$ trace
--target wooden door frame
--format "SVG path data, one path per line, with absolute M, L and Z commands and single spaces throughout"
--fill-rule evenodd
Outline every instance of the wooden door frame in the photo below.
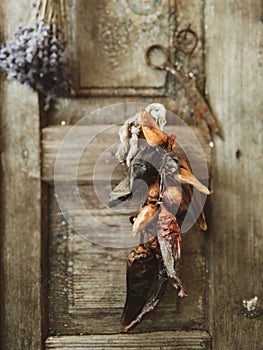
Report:
M 214 193 L 211 199 L 211 216 L 209 242 L 209 324 L 215 349 L 263 349 L 262 332 L 263 320 L 262 297 L 262 271 L 263 257 L 262 232 L 263 228 L 262 211 L 263 186 L 262 169 L 262 126 L 262 92 L 263 88 L 262 77 L 262 38 L 263 34 L 262 15 L 262 2 L 258 0 L 245 0 L 239 3 L 233 0 L 205 0 L 204 18 L 206 31 L 205 37 L 206 49 L 206 83 L 209 99 L 224 131 L 224 140 L 216 139 L 216 143 L 212 169 L 212 178 Z M 259 304 L 251 317 L 243 306 L 242 301 L 251 299 L 256 296 L 260 299 Z M 262 316 L 254 317 L 256 313 Z
M 0 126 L 1 138 L 0 142 L 1 156 L 0 172 L 1 176 L 1 238 L 1 268 L 0 272 L 1 282 L 0 298 L 1 306 L 1 318 L 0 322 L 1 340 L 1 349 L 41 349 L 47 336 L 47 326 L 43 320 L 47 319 L 46 315 L 47 309 L 45 302 L 46 282 L 46 272 L 45 245 L 47 229 L 43 230 L 45 218 L 44 212 L 46 200 L 44 185 L 41 181 L 41 128 L 44 118 L 40 118 L 40 107 L 38 95 L 27 87 L 15 82 L 6 81 L 6 74 L 1 72 L 0 80 L 1 84 L 0 93 L 1 100 L 0 115 Z M 19 24 L 29 20 L 32 9 L 31 3 L 26 0 L 17 2 L 12 0 L 0 3 L 1 22 L 0 26 L 1 42 L 10 37 Z
M 42 198 L 40 144 L 40 124 L 38 96 L 16 82 L 3 82 L 1 92 L 2 101 L 1 120 L 2 181 L 1 206 L 1 227 L 2 231 L 1 242 L 1 303 L 2 315 L 1 319 L 2 343 L 3 349 L 40 349 L 45 334 L 42 321 L 45 310 L 42 292 L 43 281 L 42 256 L 43 241 L 41 237 L 42 227 L 42 207 L 41 202 Z M 21 98 L 22 103 L 14 103 L 14 96 Z

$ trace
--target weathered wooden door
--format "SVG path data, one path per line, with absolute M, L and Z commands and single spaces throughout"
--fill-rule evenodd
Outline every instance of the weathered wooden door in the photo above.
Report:
M 262 68 L 262 5 L 260 1 L 193 0 L 185 1 L 174 0 L 140 1 L 135 0 L 103 1 L 65 1 L 66 30 L 70 50 L 75 93 L 72 97 L 59 99 L 51 111 L 44 113 L 36 95 L 15 83 L 1 80 L 1 145 L 2 201 L 1 228 L 3 232 L 1 240 L 1 321 L 3 349 L 201 349 L 261 349 L 263 345 L 260 333 L 262 326 L 262 213 L 263 209 L 262 188 Z M 92 165 L 103 152 L 117 141 L 117 127 L 108 129 L 133 115 L 141 103 L 160 102 L 190 125 L 200 141 L 208 161 L 214 193 L 207 206 L 209 233 L 203 233 L 194 228 L 183 236 L 183 276 L 190 296 L 179 301 L 173 288 L 169 288 L 158 307 L 151 313 L 128 335 L 119 334 L 121 313 L 125 298 L 125 264 L 130 248 L 115 248 L 114 241 L 106 247 L 99 244 L 94 233 L 97 227 L 74 201 L 76 191 L 94 218 L 104 223 L 105 227 L 97 236 L 107 238 L 107 228 L 128 226 L 128 215 L 111 212 L 105 208 L 94 189 Z M 185 70 L 196 74 L 199 89 L 207 96 L 223 129 L 224 140 L 215 137 L 215 149 L 210 150 L 195 123 L 184 89 L 167 73 L 150 69 L 145 62 L 145 51 L 152 44 L 161 44 L 169 49 L 171 56 L 181 60 Z M 25 1 L 12 1 L 1 3 L 3 18 L 1 31 L 7 39 L 30 6 Z M 70 147 L 64 147 L 64 167 L 55 170 L 55 162 L 61 143 L 73 126 L 78 129 L 79 138 L 75 138 Z M 199 41 L 191 55 L 183 55 L 184 48 L 177 48 L 182 38 L 188 41 L 189 28 Z M 107 162 L 96 173 L 96 180 L 103 182 L 114 160 L 114 147 L 106 155 Z M 71 184 L 75 179 L 74 166 L 77 152 L 93 134 L 98 138 L 85 148 L 77 168 L 77 183 Z M 55 192 L 55 180 L 58 185 L 62 183 L 67 197 L 67 206 L 62 208 Z M 255 296 L 259 298 L 254 314 L 243 307 L 242 299 L 248 300 Z M 122 172 L 120 168 L 111 175 L 113 184 L 121 178 Z M 90 233 L 94 240 L 85 239 L 74 227 Z M 98 110 L 117 103 L 121 105 L 93 113 Z M 172 117 L 168 121 L 171 128 L 174 121 Z M 88 122 L 80 123 L 88 115 Z

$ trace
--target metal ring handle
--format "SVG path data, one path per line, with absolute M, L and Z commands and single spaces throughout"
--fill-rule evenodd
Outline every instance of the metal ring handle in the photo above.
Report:
M 194 51 L 196 48 L 198 44 L 198 37 L 196 33 L 191 29 L 190 28 L 190 24 L 189 27 L 180 31 L 179 32 L 176 37 L 176 45 L 177 49 L 185 54 L 190 56 Z
M 171 66 L 171 64 L 169 60 L 169 53 L 168 49 L 163 46 L 159 44 L 157 44 L 150 46 L 146 51 L 145 56 L 146 64 L 151 67 L 157 69 L 164 70 Z M 166 58 L 166 59 L 163 63 L 159 64 L 154 64 L 152 61 L 151 56 L 154 50 L 158 51 L 163 53 Z

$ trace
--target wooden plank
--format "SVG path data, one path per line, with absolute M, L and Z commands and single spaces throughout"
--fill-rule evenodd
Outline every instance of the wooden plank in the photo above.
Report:
M 263 231 L 263 165 L 262 161 L 263 147 L 263 129 L 262 108 L 263 72 L 262 39 L 263 35 L 262 16 L 262 0 L 246 0 L 239 2 L 232 0 L 219 1 L 209 0 L 205 3 L 207 88 L 211 103 L 218 115 L 224 131 L 225 141 L 216 140 L 216 150 L 212 170 L 214 193 L 212 200 L 212 214 L 210 226 L 210 307 L 210 323 L 214 349 L 263 349 L 262 331 L 263 327 L 262 318 L 247 318 L 241 301 L 256 296 L 262 301 Z M 255 313 L 261 310 L 256 307 Z
M 100 117 L 100 122 L 97 123 L 95 118 L 91 119 L 91 124 L 93 123 L 109 124 L 116 123 L 116 116 L 118 116 L 117 123 L 124 122 L 127 118 L 133 116 L 129 113 L 129 106 L 133 104 L 137 105 L 141 104 L 160 103 L 164 104 L 167 110 L 177 115 L 185 121 L 186 121 L 188 125 L 197 125 L 193 117 L 192 118 L 192 113 L 186 98 L 184 90 L 180 88 L 177 84 L 169 93 L 167 97 L 136 97 L 136 103 L 134 97 L 124 97 L 120 96 L 116 97 L 107 97 L 103 98 L 94 96 L 87 98 L 60 98 L 56 100 L 52 109 L 48 114 L 48 125 L 61 125 L 61 123 L 68 125 L 74 125 L 84 117 L 102 108 L 112 106 L 119 104 L 118 109 L 118 115 L 107 113 Z M 173 118 L 168 115 L 168 124 L 173 124 Z M 120 103 L 123 108 L 121 110 Z
M 26 87 L 14 82 L 5 81 L 1 85 L 1 170 L 1 300 L 1 346 L 5 349 L 41 349 L 45 333 L 42 328 L 42 312 L 43 308 L 41 290 L 41 192 L 39 114 L 38 96 Z M 18 2 L 11 0 L 1 2 L 1 29 L 5 35 L 4 41 L 9 39 L 20 24 L 27 24 L 32 7 L 29 1 L 23 0 Z
M 2 86 L 1 131 L 2 198 L 1 209 L 3 218 L 2 225 L 3 234 L 2 239 L 2 277 L 1 282 L 4 286 L 2 317 L 2 338 L 6 349 L 40 349 L 42 340 L 41 299 L 41 272 L 40 268 L 41 254 L 41 201 L 40 158 L 40 138 L 39 127 L 38 98 L 25 87 L 21 87 L 18 83 L 4 83 Z M 14 96 L 20 96 L 22 102 L 18 104 L 14 102 Z
M 81 125 L 73 127 L 67 126 L 50 126 L 42 130 L 43 142 L 42 146 L 43 152 L 43 180 L 50 182 L 54 182 L 54 166 L 58 155 L 59 147 L 64 143 L 60 151 L 62 162 L 56 173 L 56 180 L 61 181 L 71 181 L 76 179 L 76 170 L 78 181 L 85 182 L 93 181 L 93 175 L 97 181 L 101 180 L 105 180 L 105 174 L 111 174 L 111 180 L 116 182 L 122 179 L 125 167 L 118 164 L 115 155 L 119 141 L 118 137 L 118 133 L 120 126 L 116 125 Z M 191 128 L 195 136 L 189 140 L 189 129 L 181 126 L 169 126 L 165 130 L 169 133 L 175 132 L 177 136 L 177 142 L 187 155 L 191 161 L 192 168 L 196 176 L 200 178 L 206 179 L 208 175 L 205 161 L 210 162 L 210 158 L 211 150 L 202 136 L 198 128 Z M 199 148 L 194 143 L 194 139 L 200 142 Z M 64 140 L 67 135 L 66 143 Z
M 93 334 L 118 333 L 121 327 L 120 319 L 125 300 L 125 279 L 126 259 L 131 248 L 126 244 L 131 238 L 131 247 L 138 245 L 138 240 L 131 237 L 130 229 L 126 234 L 125 248 L 106 247 L 91 243 L 89 239 L 94 234 L 91 220 L 82 212 L 74 212 L 74 203 L 69 203 L 67 215 L 71 217 L 71 223 L 77 221 L 89 232 L 86 237 L 73 231 L 59 210 L 53 188 L 49 194 L 50 202 L 50 234 L 49 259 L 50 263 L 49 294 L 49 323 L 51 335 L 88 333 Z M 168 288 L 166 293 L 159 305 L 153 312 L 146 316 L 143 321 L 133 332 L 142 332 L 187 329 L 205 329 L 205 240 L 205 234 L 200 232 L 196 229 L 192 229 L 189 233 L 183 234 L 183 261 L 182 276 L 189 294 L 187 298 L 178 300 L 176 291 L 172 287 Z M 93 195 L 92 185 L 79 186 L 79 193 L 96 212 L 96 219 L 104 221 L 104 211 L 99 215 L 102 206 L 98 199 Z M 110 215 L 107 223 L 116 222 L 116 233 L 122 223 L 130 226 L 128 216 Z M 105 242 L 109 233 L 109 227 L 105 226 L 97 233 L 102 241 Z M 120 247 L 119 234 L 115 236 L 116 245 Z
M 56 349 L 60 350 L 73 349 L 71 350 L 114 349 L 118 350 L 127 349 L 131 350 L 144 349 L 148 350 L 155 349 L 165 349 L 170 350 L 174 349 L 181 350 L 195 350 L 202 349 L 207 350 L 211 349 L 211 340 L 208 332 L 194 331 L 189 332 L 183 331 L 179 332 L 158 332 L 145 334 L 129 335 L 120 335 L 122 334 L 113 335 L 66 336 L 58 337 L 49 337 L 46 342 L 46 349 Z

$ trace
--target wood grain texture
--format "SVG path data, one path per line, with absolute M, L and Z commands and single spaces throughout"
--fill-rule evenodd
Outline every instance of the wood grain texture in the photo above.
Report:
M 27 88 L 15 82 L 7 82 L 5 73 L 4 80 L 1 84 L 1 195 L 1 293 L 1 349 L 41 349 L 43 337 L 42 331 L 41 278 L 41 197 L 40 150 L 39 115 L 38 96 Z M 31 10 L 31 5 L 27 0 L 18 1 L 1 1 L 1 26 L 4 36 L 4 40 L 10 39 L 18 24 L 29 21 Z
M 188 113 L 184 110 L 185 106 L 185 102 L 181 98 L 176 96 L 175 89 L 170 97 L 156 97 L 152 96 L 146 97 L 123 97 L 124 96 L 107 97 L 103 98 L 94 96 L 87 98 L 58 98 L 54 104 L 54 108 L 50 112 L 48 116 L 49 121 L 49 125 L 60 125 L 62 121 L 69 125 L 74 125 L 84 117 L 102 108 L 116 105 L 117 104 L 122 104 L 118 108 L 119 113 L 117 116 L 113 113 L 106 112 L 104 118 L 101 115 L 99 123 L 104 124 L 119 123 L 124 122 L 127 118 L 132 116 L 134 114 L 130 114 L 130 105 L 133 104 L 138 106 L 142 104 L 159 103 L 163 103 L 168 111 L 175 113 L 183 119 L 187 118 L 187 123 L 194 126 L 194 122 L 190 115 L 190 110 Z M 173 124 L 173 119 L 168 116 L 167 119 L 169 124 Z M 95 118 L 90 118 L 90 124 L 97 123 Z
M 132 350 L 143 349 L 149 350 L 154 349 L 165 349 L 170 350 L 174 349 L 181 350 L 197 350 L 201 349 L 206 350 L 211 350 L 211 342 L 209 334 L 207 332 L 195 331 L 188 332 L 183 331 L 179 332 L 158 332 L 145 334 L 127 335 L 101 335 L 77 336 L 49 337 L 46 342 L 46 349 L 68 350 L 70 349 L 74 350 L 111 349 L 121 350 L 126 349 Z
M 211 103 L 218 115 L 224 131 L 225 141 L 216 140 L 216 151 L 212 167 L 214 194 L 211 199 L 212 211 L 210 226 L 210 297 L 209 314 L 214 349 L 263 349 L 262 327 L 262 317 L 248 319 L 242 311 L 242 300 L 257 296 L 262 302 L 263 230 L 263 165 L 262 161 L 263 147 L 262 91 L 263 87 L 263 50 L 262 0 L 245 0 L 241 2 L 206 0 L 205 5 L 206 45 L 207 49 L 206 64 L 207 89 Z
M 3 349 L 40 349 L 42 340 L 41 299 L 41 272 L 40 268 L 41 254 L 41 191 L 40 168 L 40 142 L 38 104 L 38 98 L 26 88 L 21 86 L 17 83 L 6 83 L 2 84 L 1 133 L 2 196 L 1 208 L 2 212 L 2 264 L 3 275 L 1 281 L 4 286 L 3 294 L 2 325 L 2 334 L 1 338 Z M 20 96 L 24 102 L 14 104 L 14 96 Z
M 178 85 L 176 85 L 167 97 L 156 97 L 152 96 L 148 97 L 125 97 L 121 96 L 113 97 L 107 97 L 103 98 L 94 96 L 87 98 L 60 98 L 55 101 L 54 106 L 48 115 L 48 125 L 59 125 L 64 122 L 68 125 L 73 125 L 79 121 L 84 117 L 99 109 L 117 104 L 122 104 L 122 113 L 118 115 L 118 123 L 123 122 L 128 118 L 132 116 L 129 109 L 130 104 L 138 104 L 163 103 L 168 111 L 170 111 L 186 121 L 188 125 L 196 125 L 196 123 L 192 116 L 191 108 L 189 106 L 183 89 L 177 90 Z M 116 115 L 106 112 L 104 118 L 100 117 L 100 123 L 107 124 L 116 123 Z M 168 124 L 173 124 L 173 117 L 167 116 Z M 91 119 L 91 124 L 96 122 L 95 118 Z M 119 112 L 121 112 L 121 108 L 119 106 Z
M 50 190 L 50 235 L 49 240 L 50 244 L 49 251 L 50 270 L 49 289 L 49 323 L 51 335 L 64 334 L 97 334 L 118 333 L 121 327 L 120 320 L 122 311 L 125 301 L 126 259 L 131 248 L 127 247 L 127 241 L 124 248 L 111 248 L 91 243 L 89 240 L 93 233 L 92 223 L 84 213 L 78 213 L 79 218 L 75 217 L 74 211 L 74 203 L 70 203 L 67 215 L 73 217 L 72 221 L 77 220 L 88 230 L 87 236 L 80 235 L 71 228 L 59 210 L 53 190 Z M 133 332 L 137 333 L 143 332 L 188 329 L 206 329 L 205 312 L 205 271 L 206 267 L 205 252 L 205 234 L 196 229 L 192 229 L 189 233 L 183 234 L 183 260 L 182 277 L 189 293 L 189 297 L 178 300 L 176 291 L 170 286 L 159 305 L 155 310 L 145 317 L 143 321 Z M 96 220 L 105 221 L 103 212 L 99 216 L 101 204 L 91 191 L 91 185 L 79 186 L 81 195 L 96 213 Z M 114 216 L 109 216 L 108 224 L 116 223 L 116 230 L 122 223 L 129 226 L 128 216 Z M 98 233 L 102 242 L 108 236 L 109 227 L 105 226 Z M 138 240 L 134 238 L 131 242 L 131 247 L 138 245 Z M 131 232 L 126 232 L 126 242 L 129 238 Z M 117 233 L 114 240 L 119 241 Z
M 122 178 L 125 170 L 124 166 L 118 164 L 115 155 L 119 141 L 118 133 L 120 126 L 114 125 L 92 125 L 74 126 L 74 129 L 68 126 L 53 126 L 42 129 L 43 168 L 43 180 L 50 182 L 54 182 L 54 168 L 58 153 L 59 148 L 63 142 L 63 151 L 61 151 L 61 165 L 56 172 L 56 179 L 59 181 L 73 181 L 76 177 L 76 170 L 78 181 L 85 182 L 93 181 L 93 175 L 97 181 L 105 179 L 106 174 L 111 174 L 111 180 L 116 182 Z M 179 126 L 168 126 L 165 130 L 169 133 L 175 132 L 177 136 L 177 142 L 187 155 L 191 161 L 192 168 L 196 176 L 200 178 L 206 179 L 208 175 L 205 162 L 210 162 L 211 150 L 202 136 L 200 130 L 195 127 L 192 130 L 196 138 L 200 143 L 200 147 L 198 150 L 193 141 L 189 142 L 188 133 L 189 129 Z M 67 136 L 67 142 L 64 141 L 69 130 L 73 136 Z M 184 154 L 178 150 L 178 154 Z

